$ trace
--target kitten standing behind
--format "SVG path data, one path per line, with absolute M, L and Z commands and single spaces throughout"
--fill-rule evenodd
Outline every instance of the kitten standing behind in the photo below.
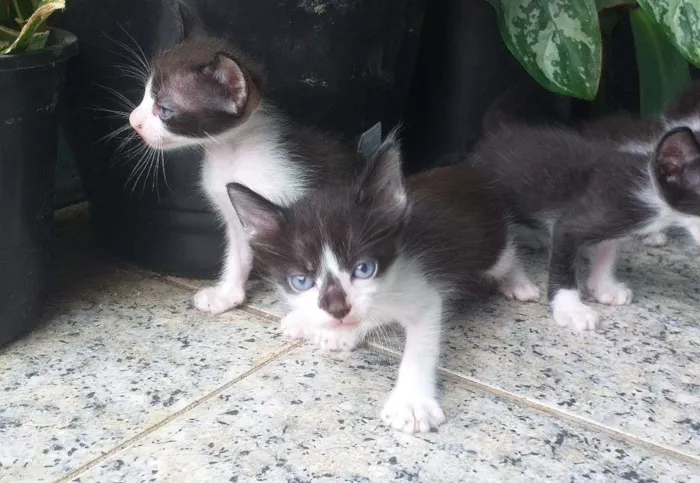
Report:
M 694 81 L 673 105 L 669 107 L 664 115 L 656 117 L 637 117 L 622 113 L 597 120 L 584 122 L 577 129 L 587 138 L 611 143 L 623 152 L 644 155 L 652 155 L 658 142 L 666 132 L 676 127 L 686 126 L 693 130 L 696 134 L 700 133 L 700 81 Z M 648 235 L 643 238 L 643 244 L 650 246 L 663 246 L 667 241 L 667 236 L 662 230 Z M 700 245 L 700 222 L 686 226 L 688 232 L 696 243 Z
M 180 4 L 185 41 L 155 58 L 141 104 L 131 113 L 130 123 L 145 142 L 153 148 L 165 150 L 193 147 L 203 147 L 202 187 L 226 227 L 226 250 L 222 278 L 216 286 L 201 290 L 195 297 L 195 306 L 202 311 L 218 314 L 241 304 L 245 298 L 245 285 L 252 267 L 252 252 L 228 197 L 226 185 L 233 182 L 243 184 L 281 205 L 287 205 L 316 187 L 345 183 L 358 175 L 364 164 L 357 154 L 337 140 L 293 123 L 262 98 L 263 77 L 262 68 L 225 40 L 207 35 L 188 11 Z
M 598 302 L 610 305 L 629 304 L 632 299 L 632 291 L 615 277 L 616 252 L 620 242 L 629 237 L 644 237 L 672 226 L 684 227 L 692 232 L 700 219 L 700 146 L 692 130 L 686 127 L 675 128 L 665 134 L 651 153 L 633 153 L 621 151 L 615 145 L 591 140 L 572 130 L 543 127 L 531 127 L 515 124 L 504 126 L 487 134 L 477 147 L 472 159 L 474 165 L 496 186 L 504 191 L 513 214 L 519 220 L 530 220 L 548 229 L 551 235 L 548 292 L 555 322 L 576 330 L 594 329 L 598 320 L 597 312 L 582 302 L 576 275 L 576 264 L 583 248 L 590 247 L 591 268 L 586 285 L 589 294 Z
M 436 396 L 436 373 L 440 349 L 441 327 L 444 321 L 485 282 L 496 281 L 506 296 L 523 300 L 536 300 L 540 292 L 526 277 L 511 243 L 503 199 L 482 182 L 471 167 L 463 165 L 437 169 L 403 180 L 400 149 L 393 132 L 382 145 L 361 180 L 342 189 L 326 189 L 305 198 L 288 208 L 281 207 L 240 185 L 230 184 L 229 195 L 251 239 L 256 256 L 293 308 L 281 323 L 284 333 L 290 337 L 308 339 L 329 350 L 350 350 L 356 347 L 367 333 L 395 320 L 406 330 L 406 344 L 396 385 L 380 414 L 385 424 L 409 432 L 424 432 L 441 424 L 445 418 Z

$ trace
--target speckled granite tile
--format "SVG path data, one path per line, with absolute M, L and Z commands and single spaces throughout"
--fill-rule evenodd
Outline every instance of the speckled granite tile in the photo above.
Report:
M 571 414 L 588 417 L 598 422 L 700 458 L 700 276 L 696 260 L 700 252 L 686 237 L 673 237 L 669 247 L 659 248 L 628 247 L 623 254 L 619 275 L 636 292 L 633 305 L 622 307 L 595 306 L 604 315 L 600 330 L 595 333 L 577 334 L 556 326 L 552 320 L 545 303 L 525 304 L 495 298 L 471 308 L 460 321 L 454 321 L 445 331 L 443 365 L 451 372 L 469 377 Z M 529 270 L 542 288 L 546 279 L 543 256 L 536 256 Z M 374 343 L 394 350 L 401 347 L 399 341 L 382 339 Z
M 205 319 L 192 308 L 188 291 L 108 265 L 92 261 L 79 254 L 58 253 L 59 269 L 44 317 L 44 325 L 20 341 L 0 350 L 0 482 L 49 481 L 72 470 L 180 409 L 285 347 L 276 325 L 240 311 L 232 312 L 215 320 Z
M 443 400 L 450 421 L 437 432 L 415 437 L 377 425 L 376 414 L 395 377 L 395 362 L 363 350 L 344 360 L 327 356 L 302 348 L 262 370 L 127 449 L 98 464 L 74 480 L 82 482 L 177 482 L 186 474 L 191 481 L 273 481 L 316 482 L 333 481 L 372 482 L 565 481 L 691 481 L 699 469 L 658 456 L 529 410 L 478 394 L 447 382 Z

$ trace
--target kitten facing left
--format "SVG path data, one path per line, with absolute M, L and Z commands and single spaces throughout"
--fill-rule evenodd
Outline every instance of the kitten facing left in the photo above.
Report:
M 360 180 L 341 189 L 326 189 L 304 198 L 289 207 L 278 206 L 238 183 L 229 185 L 229 194 L 250 239 L 256 258 L 289 302 L 292 311 L 282 320 L 282 329 L 287 336 L 310 340 L 329 350 L 350 350 L 356 347 L 367 333 L 383 325 L 397 321 L 406 331 L 406 345 L 396 385 L 380 414 L 385 424 L 409 432 L 424 432 L 443 423 L 445 418 L 436 397 L 436 373 L 440 349 L 441 325 L 486 282 L 497 282 L 506 296 L 523 300 L 536 300 L 540 292 L 526 277 L 516 258 L 510 237 L 503 198 L 480 179 L 474 169 L 466 165 L 441 168 L 404 179 L 401 170 L 401 152 L 393 132 L 382 145 Z

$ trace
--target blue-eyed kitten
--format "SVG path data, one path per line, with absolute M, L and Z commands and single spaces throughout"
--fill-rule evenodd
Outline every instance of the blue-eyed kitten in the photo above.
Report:
M 350 147 L 313 129 L 295 123 L 264 98 L 263 68 L 226 40 L 208 35 L 185 5 L 179 4 L 183 28 L 183 39 L 181 43 L 155 57 L 150 66 L 150 72 L 141 102 L 130 114 L 130 123 L 145 143 L 155 149 L 170 150 L 200 146 L 204 152 L 200 185 L 226 229 L 226 248 L 222 275 L 217 285 L 199 290 L 194 299 L 194 305 L 201 311 L 217 314 L 237 306 L 245 300 L 245 285 L 252 267 L 252 253 L 237 216 L 229 200 L 226 185 L 233 182 L 243 184 L 282 205 L 286 205 L 320 186 L 344 183 L 361 172 L 364 162 Z
M 387 425 L 409 432 L 425 432 L 443 423 L 445 418 L 436 395 L 436 374 L 440 350 L 441 325 L 486 282 L 496 282 L 506 296 L 523 300 L 537 300 L 540 291 L 525 277 L 512 246 L 503 198 L 483 183 L 471 167 L 464 165 L 441 168 L 404 179 L 401 170 L 401 152 L 394 133 L 386 139 L 362 176 L 341 189 L 325 189 L 303 198 L 289 208 L 281 207 L 239 184 L 229 184 L 229 195 L 251 240 L 255 256 L 288 301 L 292 311 L 282 320 L 282 329 L 289 337 L 307 339 L 330 350 L 350 350 L 356 347 L 368 333 L 382 325 L 397 322 L 406 330 L 406 344 L 397 382 L 380 416 Z

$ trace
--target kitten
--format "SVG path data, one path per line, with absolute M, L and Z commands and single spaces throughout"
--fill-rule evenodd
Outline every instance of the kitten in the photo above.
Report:
M 671 105 L 664 115 L 656 117 L 637 117 L 624 113 L 619 114 L 592 121 L 587 121 L 578 125 L 578 130 L 585 136 L 590 138 L 613 143 L 620 151 L 647 155 L 651 155 L 655 149 L 658 141 L 665 133 L 675 127 L 688 126 L 696 133 L 700 133 L 700 82 L 694 81 L 675 103 Z M 646 236 L 642 240 L 645 245 L 652 246 L 662 246 L 667 242 L 667 238 L 663 230 Z M 688 231 L 696 243 L 700 244 L 700 226 L 691 224 Z
M 202 186 L 217 213 L 225 224 L 227 243 L 223 274 L 218 285 L 201 290 L 194 298 L 195 306 L 202 311 L 218 314 L 241 304 L 245 297 L 244 287 L 252 266 L 252 252 L 228 197 L 226 185 L 232 182 L 241 183 L 281 205 L 287 205 L 313 189 L 333 183 L 342 184 L 360 174 L 363 162 L 357 154 L 338 141 L 307 128 L 295 125 L 263 98 L 263 73 L 261 68 L 238 49 L 224 40 L 207 35 L 193 16 L 180 5 L 184 34 L 183 42 L 158 56 L 152 63 L 152 73 L 146 85 L 142 101 L 130 115 L 130 123 L 146 143 L 155 148 L 165 150 L 202 146 L 205 153 L 202 170 Z
M 513 213 L 518 219 L 530 219 L 547 227 L 551 235 L 548 293 L 555 322 L 576 330 L 594 329 L 598 319 L 597 313 L 581 301 L 576 276 L 576 261 L 583 247 L 590 247 L 591 269 L 586 286 L 591 296 L 600 303 L 612 305 L 629 304 L 632 299 L 632 291 L 615 278 L 614 269 L 617 246 L 628 237 L 643 237 L 673 226 L 685 227 L 692 233 L 700 219 L 700 146 L 692 130 L 686 127 L 677 127 L 665 133 L 652 153 L 634 153 L 621 151 L 615 145 L 589 140 L 573 130 L 511 125 L 487 134 L 476 149 L 472 159 L 473 164 L 498 187 L 503 190 Z
M 252 241 L 256 256 L 291 306 L 291 312 L 280 322 L 286 336 L 311 340 L 327 350 L 353 350 L 368 332 L 396 320 L 406 331 L 406 344 L 397 382 L 381 413 L 382 420 L 389 426 L 408 432 L 424 432 L 443 423 L 445 418 L 436 397 L 436 376 L 440 347 L 441 325 L 456 309 L 459 303 L 473 295 L 487 281 L 497 281 L 504 295 L 522 300 L 537 300 L 540 291 L 526 277 L 510 241 L 504 203 L 495 190 L 489 189 L 469 166 L 461 165 L 436 169 L 404 179 L 401 172 L 401 153 L 394 131 L 385 140 L 360 180 L 341 189 L 326 189 L 305 198 L 288 208 L 281 207 L 237 183 L 229 186 L 230 197 Z

